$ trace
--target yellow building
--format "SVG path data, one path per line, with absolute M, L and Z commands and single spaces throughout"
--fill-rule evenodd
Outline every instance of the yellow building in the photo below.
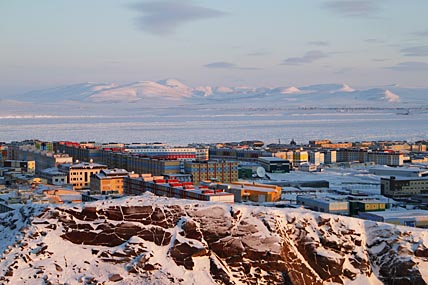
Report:
M 386 207 L 386 203 L 378 200 L 351 200 L 353 201 L 349 201 L 350 205 L 350 216 L 357 215 L 362 212 L 384 211 L 385 211 Z
M 17 169 L 17 168 L 21 169 L 21 172 L 29 174 L 34 174 L 35 172 L 36 164 L 34 160 L 23 161 L 21 160 L 6 160 L 3 162 L 3 166 Z
M 90 186 L 91 192 L 95 193 L 116 192 L 119 194 L 123 194 L 124 182 L 124 177 L 128 176 L 129 172 L 124 169 L 102 169 L 99 174 L 95 174 L 91 177 Z
M 227 184 L 219 184 L 222 185 L 226 185 L 227 187 L 226 191 L 235 195 L 235 202 L 251 201 L 256 202 L 275 202 L 280 200 L 281 196 L 282 188 L 278 186 L 273 185 L 259 184 L 248 183 L 238 182 Z
M 274 153 L 274 156 L 285 160 L 293 161 L 293 151 L 279 151 Z
M 309 156 L 307 151 L 294 151 L 293 154 L 293 165 L 298 167 L 300 164 L 307 163 L 309 159 Z
M 210 180 L 216 181 L 224 183 L 229 183 L 233 182 L 238 181 L 238 162 L 234 161 L 205 161 L 201 162 L 191 161 L 186 161 L 184 164 L 185 173 L 191 174 L 193 179 L 193 184 L 198 185 L 201 181 Z
M 69 164 L 62 164 L 58 166 L 58 170 L 62 172 L 67 174 L 67 183 L 72 184 L 73 186 L 73 190 L 81 190 L 90 188 L 90 184 L 91 176 L 99 173 L 103 169 L 107 169 L 106 165 L 95 163 L 81 162 L 83 163 Z

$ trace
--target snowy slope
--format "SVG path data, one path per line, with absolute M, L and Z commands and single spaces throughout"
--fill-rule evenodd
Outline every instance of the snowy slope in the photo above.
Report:
M 2 255 L 0 262 L 0 281 L 5 284 L 200 284 L 391 284 L 424 284 L 428 282 L 428 235 L 426 231 L 301 210 L 273 209 L 269 208 L 219 204 L 163 198 L 146 194 L 137 197 L 78 205 L 49 207 L 44 210 L 28 206 L 16 213 L 0 215 L 0 232 Z
M 204 104 L 210 104 L 214 101 L 244 103 L 249 100 L 253 104 L 276 105 L 278 101 L 297 106 L 305 105 L 330 106 L 350 105 L 365 106 L 386 106 L 398 103 L 412 103 L 416 105 L 424 101 L 428 93 L 428 89 L 416 88 L 402 88 L 398 86 L 388 86 L 366 89 L 355 89 L 346 84 L 322 84 L 298 87 L 294 86 L 276 87 L 248 87 L 202 86 L 193 88 L 175 79 L 168 79 L 156 82 L 150 81 L 143 81 L 126 84 L 104 83 L 84 83 L 33 91 L 7 99 L 12 99 L 18 101 L 44 103 L 71 101 L 90 103 L 151 103 L 158 101 L 170 102 L 174 104 L 181 102 Z
M 188 87 L 176 80 L 167 80 L 158 82 L 145 81 L 133 83 L 127 85 L 123 85 L 108 89 L 102 90 L 89 96 L 88 100 L 94 102 L 134 102 L 143 99 L 153 98 L 158 100 L 167 99 L 172 99 L 174 100 L 182 98 L 189 98 L 192 94 L 192 90 Z
M 17 100 L 29 102 L 44 103 L 63 101 L 85 101 L 92 95 L 107 89 L 111 89 L 116 87 L 118 85 L 111 83 L 101 83 L 88 82 L 84 83 L 81 83 L 64 86 L 60 86 L 41 90 L 36 90 L 28 92 L 18 96 L 15 96 L 14 99 Z

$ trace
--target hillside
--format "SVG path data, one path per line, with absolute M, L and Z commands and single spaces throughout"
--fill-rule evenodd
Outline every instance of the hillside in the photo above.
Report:
M 1 258 L 0 263 L 1 268 L 0 281 L 5 284 L 338 284 L 428 284 L 428 235 L 426 231 L 301 210 L 277 209 L 239 205 L 228 205 L 162 198 L 146 194 L 142 196 L 82 205 L 36 207 L 26 206 L 18 212 L 0 215 Z
M 365 89 L 355 89 L 346 84 L 322 84 L 297 87 L 293 86 L 277 87 L 237 87 L 209 86 L 191 87 L 175 79 L 169 79 L 158 81 L 142 81 L 125 84 L 107 83 L 82 83 L 32 91 L 3 98 L 22 102 L 45 103 L 83 103 L 87 104 L 136 103 L 141 105 L 168 104 L 174 106 L 178 103 L 195 104 L 204 104 L 209 105 L 214 103 L 259 105 L 268 106 L 275 106 L 279 103 L 283 103 L 289 106 L 371 106 L 378 106 L 382 107 L 389 106 L 394 106 L 398 103 L 416 106 L 425 102 L 425 98 L 428 93 L 428 89 L 418 88 L 404 88 L 397 86 L 387 86 Z

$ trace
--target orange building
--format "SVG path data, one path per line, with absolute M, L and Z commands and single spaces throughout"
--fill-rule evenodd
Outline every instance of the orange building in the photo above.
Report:
M 94 174 L 91 178 L 90 182 L 90 186 L 91 192 L 95 193 L 116 192 L 119 194 L 123 194 L 124 182 L 124 177 L 128 176 L 129 172 L 124 169 L 102 169 L 99 174 Z

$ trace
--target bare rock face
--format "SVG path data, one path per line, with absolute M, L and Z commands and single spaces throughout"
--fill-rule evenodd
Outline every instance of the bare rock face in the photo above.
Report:
M 223 284 L 344 284 L 357 279 L 361 284 L 375 281 L 387 284 L 427 284 L 420 270 L 421 265 L 427 266 L 428 238 L 421 234 L 408 232 L 389 225 L 299 210 L 280 210 L 234 205 L 192 203 L 144 196 L 125 200 L 92 203 L 80 208 L 63 206 L 44 210 L 21 232 L 22 236 L 8 250 L 8 256 L 14 257 L 0 260 L 1 271 L 0 280 L 6 284 L 19 284 L 23 273 L 34 272 L 32 276 L 34 283 L 61 284 L 73 278 L 78 282 L 88 284 L 119 282 L 126 284 L 187 284 L 204 277 L 204 283 Z M 26 214 L 25 218 L 28 222 L 32 219 Z M 9 226 L 6 221 L 0 223 Z
M 176 263 L 177 265 L 181 265 L 185 267 L 186 269 L 191 270 L 192 270 L 194 265 L 193 258 L 194 257 L 202 256 L 207 255 L 208 251 L 205 247 L 198 247 L 192 246 L 187 243 L 181 243 L 176 240 L 174 245 L 170 248 L 169 254 L 173 259 Z
M 119 274 L 111 274 L 109 277 L 109 281 L 116 282 L 123 280 L 123 277 Z

